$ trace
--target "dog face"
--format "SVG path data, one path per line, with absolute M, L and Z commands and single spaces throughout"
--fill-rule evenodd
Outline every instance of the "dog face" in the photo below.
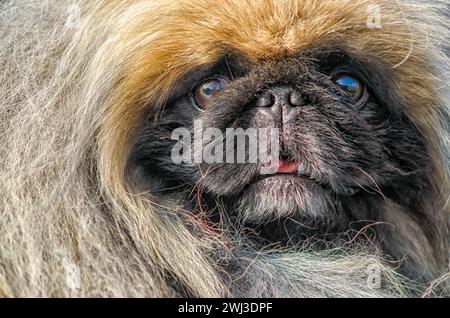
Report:
M 432 134 L 422 115 L 433 111 L 432 84 L 424 73 L 419 81 L 413 72 L 426 73 L 426 68 L 416 68 L 426 62 L 424 48 L 418 46 L 411 57 L 409 40 L 403 36 L 407 26 L 394 22 L 402 19 L 396 10 L 383 5 L 385 28 L 373 28 L 368 24 L 371 12 L 366 1 L 350 2 L 330 1 L 300 3 L 296 1 L 261 3 L 252 1 L 231 2 L 209 7 L 198 5 L 173 9 L 172 13 L 184 27 L 176 30 L 162 28 L 161 33 L 174 31 L 160 43 L 155 39 L 159 62 L 158 86 L 152 93 L 164 107 L 155 113 L 157 103 L 146 107 L 128 160 L 132 178 L 140 184 L 139 188 L 154 194 L 183 194 L 193 214 L 206 213 L 207 220 L 225 229 L 250 229 L 249 239 L 260 247 L 275 243 L 293 247 L 303 245 L 321 249 L 337 242 L 354 242 L 352 235 L 371 227 L 365 239 L 382 248 L 384 254 L 395 261 L 402 259 L 419 245 L 429 253 L 432 249 L 423 224 L 430 222 L 429 198 L 441 203 L 436 187 L 437 162 L 432 159 L 434 146 L 428 142 Z M 391 225 L 407 224 L 424 235 L 416 247 L 401 245 L 410 234 L 394 232 Z M 423 264 L 419 257 L 403 264 L 403 272 L 412 277 L 423 277 Z M 180 143 L 194 145 L 182 157 L 189 160 L 174 161 L 173 155 Z M 179 128 L 187 131 L 182 141 L 173 135 Z M 244 22 L 243 15 L 257 17 L 258 24 Z M 192 26 L 183 19 L 196 22 Z
M 251 63 L 240 56 L 228 55 L 216 63 L 190 73 L 175 90 L 178 94 L 171 97 L 157 124 L 149 123 L 137 144 L 134 160 L 139 163 L 147 175 L 145 179 L 162 179 L 158 190 L 186 185 L 191 192 L 196 186 L 207 196 L 223 199 L 230 213 L 237 213 L 242 219 L 258 223 L 281 217 L 293 216 L 307 223 L 329 221 L 342 224 L 342 218 L 360 221 L 368 216 L 357 211 L 352 216 L 348 214 L 349 204 L 367 199 L 369 191 L 387 193 L 401 204 L 407 205 L 413 203 L 424 183 L 430 164 L 423 138 L 405 113 L 406 106 L 401 94 L 397 90 L 390 70 L 380 63 L 363 57 L 352 56 L 343 49 L 328 47 L 294 57 L 283 58 L 279 60 Z M 195 120 L 200 120 L 204 127 L 213 127 L 223 133 L 223 137 L 204 141 L 200 146 L 203 153 L 212 144 L 215 149 L 215 162 L 196 164 L 192 161 L 180 164 L 173 161 L 171 155 L 176 143 L 171 137 L 174 130 L 181 127 L 188 128 L 194 141 Z M 249 136 L 241 148 L 227 133 L 229 128 L 248 130 L 277 129 L 279 145 L 274 172 L 262 173 L 265 164 L 260 162 L 248 163 L 251 157 L 257 157 L 255 143 L 261 135 Z M 238 163 L 239 152 L 243 153 L 244 162 Z
M 363 220 L 381 220 L 383 216 L 368 207 L 386 197 L 405 207 L 418 206 L 422 189 L 427 186 L 432 163 L 423 136 L 413 122 L 409 112 L 417 106 L 408 91 L 399 89 L 400 71 L 393 68 L 395 61 L 400 61 L 408 44 L 401 41 L 395 43 L 397 56 L 383 49 L 381 42 L 392 47 L 392 37 L 397 33 L 370 29 L 367 25 L 367 3 L 340 4 L 332 1 L 303 7 L 293 0 L 287 3 L 291 10 L 275 2 L 267 6 L 250 2 L 240 4 L 232 2 L 212 8 L 194 7 L 187 10 L 197 17 L 196 26 L 183 31 L 191 41 L 166 54 L 173 62 L 190 66 L 185 71 L 169 75 L 177 78 L 166 98 L 165 108 L 157 118 L 145 121 L 136 141 L 131 160 L 139 178 L 146 189 L 155 192 L 165 192 L 169 189 L 183 189 L 187 193 L 200 193 L 207 210 L 212 211 L 219 201 L 225 207 L 227 216 L 239 224 L 254 227 L 283 220 L 284 227 L 289 229 L 276 236 L 275 241 L 316 236 L 336 239 L 336 233 L 344 233 L 350 229 L 349 224 L 359 223 L 356 229 L 368 225 Z M 182 127 L 189 131 L 189 141 L 196 141 L 202 155 L 214 148 L 212 161 L 195 161 L 193 150 L 187 162 L 174 162 L 172 155 L 177 143 L 172 133 Z M 276 131 L 277 146 L 270 162 L 261 162 L 261 131 Z M 259 28 L 233 24 L 244 7 L 250 16 L 261 16 Z M 196 139 L 195 133 L 203 134 L 211 128 L 221 137 Z M 243 144 L 232 143 L 239 139 L 230 129 L 245 131 Z M 318 21 L 335 21 L 337 15 L 345 16 L 345 21 L 318 25 Z M 368 38 L 376 42 L 376 46 L 361 42 Z M 330 37 L 333 28 L 345 30 Z M 222 9 L 235 13 L 225 17 Z M 314 17 L 304 10 L 314 8 Z M 425 83 L 414 83 L 422 91 Z M 404 73 L 408 67 L 404 65 L 399 67 Z M 194 62 L 185 56 L 198 57 Z M 340 37 L 345 37 L 345 41 L 336 41 Z M 195 53 L 186 53 L 195 47 Z M 211 212 L 211 218 L 220 218 Z M 249 131 L 257 133 L 251 137 Z

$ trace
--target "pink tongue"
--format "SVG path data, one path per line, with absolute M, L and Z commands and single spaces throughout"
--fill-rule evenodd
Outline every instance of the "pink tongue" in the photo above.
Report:
M 299 163 L 294 161 L 288 162 L 284 161 L 280 161 L 278 167 L 278 173 L 286 174 L 297 173 L 298 173 L 299 165 Z

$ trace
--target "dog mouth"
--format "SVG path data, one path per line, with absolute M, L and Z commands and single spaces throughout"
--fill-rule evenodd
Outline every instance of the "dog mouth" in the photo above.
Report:
M 260 170 L 248 185 L 251 188 L 256 188 L 260 189 L 267 188 L 272 189 L 271 193 L 276 193 L 276 188 L 283 189 L 288 189 L 290 185 L 297 185 L 303 187 L 307 187 L 313 185 L 322 189 L 328 192 L 339 194 L 346 196 L 351 196 L 360 192 L 360 188 L 347 186 L 347 187 L 342 186 L 338 189 L 334 188 L 326 177 L 322 175 L 306 160 L 292 160 L 280 158 L 277 162 L 262 165 Z
M 260 169 L 260 173 L 252 180 L 251 184 L 264 180 L 268 179 L 272 180 L 279 179 L 281 183 L 283 181 L 302 180 L 307 180 L 319 183 L 317 178 L 315 178 L 309 165 L 303 162 L 295 160 L 285 160 L 281 159 L 274 163 L 269 163 L 262 166 L 262 169 Z
M 321 179 L 319 174 L 313 170 L 312 165 L 298 160 L 279 160 L 276 164 L 276 168 L 269 173 L 259 173 L 236 201 L 242 203 L 237 205 L 237 210 L 241 221 L 249 231 L 249 237 L 257 244 L 264 246 L 268 244 L 280 244 L 280 246 L 293 246 L 297 244 L 308 245 L 313 242 L 314 248 L 322 249 L 320 242 L 332 240 L 340 235 L 345 229 L 340 227 L 340 222 L 345 223 L 346 215 L 338 215 L 332 203 L 336 195 L 329 184 Z
M 299 174 L 300 172 L 300 163 L 297 161 L 279 161 L 277 169 L 279 174 Z

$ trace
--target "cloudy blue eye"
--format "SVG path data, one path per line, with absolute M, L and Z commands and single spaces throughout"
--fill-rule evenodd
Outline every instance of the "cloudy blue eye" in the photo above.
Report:
M 334 80 L 342 89 L 348 92 L 351 96 L 353 101 L 357 102 L 361 100 L 365 95 L 366 88 L 363 82 L 357 78 L 351 75 L 347 74 L 341 74 L 336 76 L 335 76 Z
M 225 79 L 220 77 L 218 78 L 208 79 L 201 82 L 193 89 L 192 94 L 192 99 L 195 106 L 203 110 L 207 107 L 210 100 L 222 91 L 227 88 L 229 82 Z

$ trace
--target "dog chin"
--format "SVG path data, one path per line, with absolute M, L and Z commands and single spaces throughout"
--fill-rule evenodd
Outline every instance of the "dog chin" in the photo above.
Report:
M 331 201 L 331 194 L 321 186 L 313 181 L 307 178 L 295 175 L 290 175 L 278 174 L 261 178 L 250 184 L 237 201 L 235 209 L 244 223 L 262 223 L 285 217 L 299 218 L 303 220 L 310 220 L 316 222 L 321 219 L 329 219 L 333 218 L 333 211 Z

